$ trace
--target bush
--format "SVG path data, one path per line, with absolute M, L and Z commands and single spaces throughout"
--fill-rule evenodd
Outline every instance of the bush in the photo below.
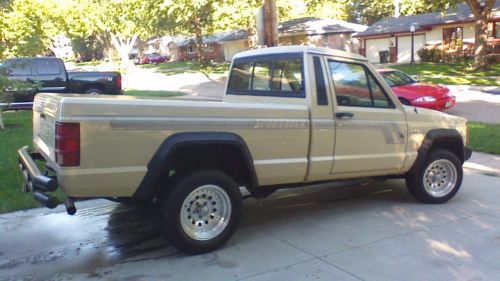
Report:
M 420 58 L 422 62 L 432 62 L 437 63 L 442 61 L 443 59 L 442 53 L 441 50 L 437 49 L 429 49 L 423 48 L 419 50 L 418 49 L 417 53 Z

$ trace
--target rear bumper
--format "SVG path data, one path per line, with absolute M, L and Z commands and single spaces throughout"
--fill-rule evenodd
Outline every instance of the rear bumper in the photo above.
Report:
M 35 162 L 35 160 L 41 160 L 45 161 L 41 154 L 29 152 L 29 146 L 24 146 L 18 150 L 19 162 L 19 166 L 23 176 L 23 180 L 22 191 L 28 193 L 32 193 L 35 200 L 36 200 L 46 207 L 50 208 L 54 208 L 60 203 L 58 198 L 52 195 L 48 194 L 48 192 L 52 192 L 57 190 L 59 185 L 56 176 L 50 174 L 54 174 L 54 170 L 47 165 L 45 165 L 45 172 L 41 171 Z M 68 214 L 74 214 L 76 211 L 72 198 L 68 197 L 65 202 Z

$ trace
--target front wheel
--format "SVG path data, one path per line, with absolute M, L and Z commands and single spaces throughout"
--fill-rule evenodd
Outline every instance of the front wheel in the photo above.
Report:
M 406 183 L 410 193 L 422 202 L 436 204 L 445 202 L 452 198 L 458 191 L 462 183 L 463 173 L 462 166 L 458 157 L 449 151 L 441 149 L 437 149 L 429 155 L 422 166 L 414 172 L 410 174 L 406 177 Z
M 186 253 L 195 254 L 205 253 L 217 249 L 226 243 L 235 232 L 240 220 L 241 214 L 242 198 L 238 187 L 232 178 L 221 172 L 208 170 L 192 173 L 178 179 L 169 187 L 171 191 L 159 197 L 160 211 L 160 219 L 167 239 L 175 246 Z

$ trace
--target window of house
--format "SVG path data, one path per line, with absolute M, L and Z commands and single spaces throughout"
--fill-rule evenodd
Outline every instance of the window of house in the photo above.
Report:
M 190 53 L 194 53 L 195 52 L 194 47 L 193 45 L 188 45 L 187 48 L 187 52 Z
M 445 46 L 445 48 L 455 49 L 460 46 L 462 45 L 463 35 L 463 28 L 461 27 L 454 27 L 450 28 L 444 28 L 443 31 L 443 42 Z
M 381 108 L 394 108 L 394 105 L 382 88 L 367 68 L 361 64 L 333 61 L 329 61 L 329 65 L 334 85 L 338 106 L 374 107 Z
M 273 57 L 263 58 L 235 60 L 229 79 L 228 94 L 253 95 L 264 95 L 286 97 L 304 97 L 304 87 L 303 76 L 302 57 L 293 55 L 290 57 Z
M 500 38 L 500 22 L 495 22 L 493 25 L 493 30 L 495 39 L 496 38 Z
M 212 43 L 208 43 L 206 47 L 207 51 L 212 52 L 214 51 L 214 45 Z

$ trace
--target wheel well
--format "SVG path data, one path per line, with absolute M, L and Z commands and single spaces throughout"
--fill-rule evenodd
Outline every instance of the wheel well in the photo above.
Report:
M 464 149 L 462 141 L 456 138 L 450 138 L 441 138 L 434 140 L 431 147 L 431 151 L 437 149 L 442 149 L 447 150 L 453 153 L 463 164 L 464 160 L 464 154 L 463 149 Z
M 237 145 L 227 144 L 197 144 L 195 145 L 184 145 L 176 149 L 169 158 L 170 158 L 168 170 L 171 177 L 188 173 L 195 170 L 212 169 L 223 172 L 232 178 L 239 185 L 243 185 L 248 186 L 252 182 L 251 173 L 248 167 L 248 160 Z
M 97 84 L 89 84 L 91 85 L 86 85 L 84 89 L 84 92 L 89 90 L 90 89 L 97 89 L 103 91 L 104 91 L 104 89 L 103 85 Z

